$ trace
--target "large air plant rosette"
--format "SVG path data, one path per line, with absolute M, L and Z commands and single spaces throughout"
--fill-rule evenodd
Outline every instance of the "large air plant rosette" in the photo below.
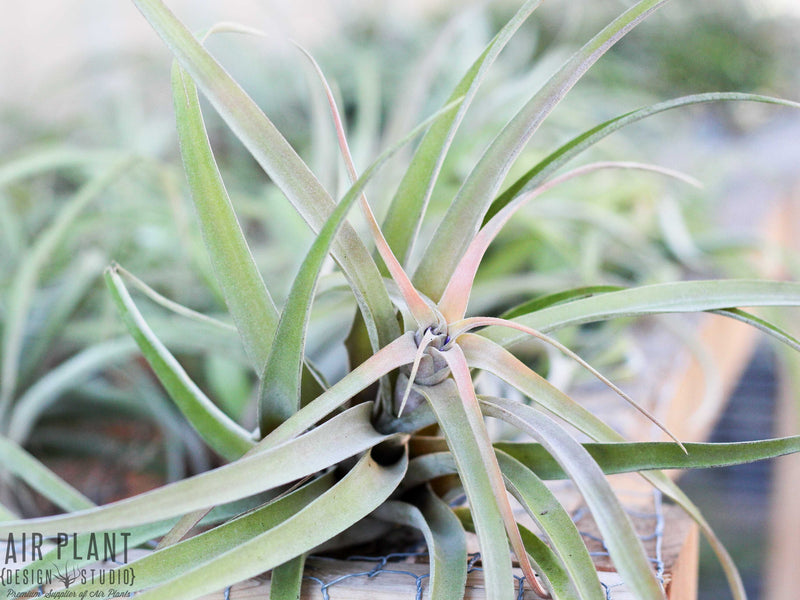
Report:
M 692 178 L 667 168 L 634 162 L 597 162 L 563 170 L 570 160 L 619 128 L 666 110 L 705 102 L 746 101 L 799 106 L 792 102 L 749 94 L 713 93 L 681 97 L 629 112 L 600 124 L 560 146 L 509 184 L 505 178 L 542 122 L 594 62 L 666 0 L 642 0 L 620 15 L 563 64 L 492 140 L 451 201 L 443 219 L 425 240 L 427 206 L 455 135 L 493 61 L 540 2 L 527 1 L 482 51 L 441 109 L 383 153 L 360 175 L 355 169 L 334 95 L 313 58 L 352 185 L 337 203 L 263 112 L 202 46 L 206 35 L 242 27 L 225 24 L 195 38 L 160 0 L 135 0 L 136 5 L 175 55 L 172 82 L 181 153 L 203 237 L 216 279 L 259 385 L 258 427 L 252 433 L 225 414 L 194 382 L 146 322 L 126 289 L 126 281 L 147 287 L 115 264 L 105 276 L 119 313 L 162 385 L 205 442 L 228 462 L 219 468 L 122 501 L 97 508 L 10 442 L 0 447 L 12 470 L 67 510 L 66 515 L 0 523 L 1 534 L 80 532 L 126 532 L 132 545 L 160 538 L 157 550 L 125 566 L 137 574 L 131 590 L 143 598 L 196 598 L 272 569 L 271 598 L 298 598 L 305 556 L 320 548 L 373 539 L 385 531 L 382 521 L 418 527 L 426 541 L 431 561 L 430 598 L 463 598 L 467 572 L 466 531 L 477 532 L 488 598 L 505 600 L 515 597 L 512 552 L 532 589 L 543 598 L 605 598 L 593 562 L 573 521 L 542 479 L 571 478 L 590 508 L 618 572 L 638 599 L 665 597 L 631 522 L 605 477 L 610 472 L 638 472 L 697 521 L 723 565 L 735 598 L 746 597 L 736 568 L 696 507 L 660 469 L 730 464 L 798 451 L 800 438 L 728 445 L 630 442 L 514 355 L 514 345 L 531 337 L 565 355 L 658 423 L 612 382 L 551 335 L 561 328 L 618 318 L 663 313 L 711 311 L 749 323 L 796 349 L 800 343 L 774 325 L 735 307 L 800 305 L 800 284 L 752 280 L 688 281 L 611 290 L 603 288 L 565 290 L 518 306 L 505 315 L 468 315 L 468 301 L 484 254 L 514 213 L 561 183 L 608 169 L 641 170 L 691 183 Z M 276 307 L 253 259 L 218 170 L 201 113 L 197 87 L 316 234 L 281 311 Z M 350 369 L 331 385 L 304 352 L 313 302 L 321 293 L 321 272 L 328 256 L 335 260 L 337 271 L 324 277 L 348 286 L 359 308 L 347 343 Z M 382 224 L 378 224 L 363 190 L 390 157 L 421 136 Z M 487 431 L 485 417 L 496 418 L 528 436 L 530 443 L 495 446 Z M 473 377 L 488 371 L 528 400 L 480 395 Z M 376 258 L 346 218 L 358 203 L 380 258 Z M 537 535 L 517 523 L 508 496 L 512 494 L 541 531 Z M 463 488 L 469 510 L 452 508 L 441 495 Z M 209 320 L 150 292 L 151 296 L 187 317 Z M 412 277 L 408 273 L 414 246 L 428 241 Z M 76 567 L 48 554 L 41 560 L 67 569 Z M 69 588 L 82 594 L 101 584 L 83 583 Z M 574 430 L 594 441 L 591 454 Z

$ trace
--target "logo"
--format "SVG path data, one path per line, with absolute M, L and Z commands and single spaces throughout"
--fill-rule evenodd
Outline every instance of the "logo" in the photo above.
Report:
M 95 534 L 59 533 L 52 538 L 47 538 L 39 532 L 27 532 L 16 535 L 10 534 L 4 539 L 0 537 L 0 554 L 5 558 L 0 569 L 0 598 L 74 598 L 80 600 L 88 598 L 113 598 L 130 596 L 133 589 L 135 575 L 133 567 L 127 567 L 130 532 L 116 532 Z

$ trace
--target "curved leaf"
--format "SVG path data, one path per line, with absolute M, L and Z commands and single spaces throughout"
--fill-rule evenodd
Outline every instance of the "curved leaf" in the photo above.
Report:
M 344 478 L 332 488 L 288 519 L 217 557 L 196 563 L 194 567 L 167 583 L 140 595 L 141 600 L 188 600 L 217 591 L 295 558 L 329 539 L 364 517 L 386 500 L 400 482 L 407 466 L 406 455 L 393 466 L 382 467 L 366 454 Z
M 541 376 L 532 370 L 502 347 L 478 335 L 464 334 L 459 339 L 459 344 L 463 351 L 470 367 L 484 370 L 496 375 L 558 417 L 595 439 L 603 439 L 602 436 L 616 435 L 613 429 L 579 403 L 562 392 Z
M 487 597 L 491 600 L 505 600 L 514 596 L 513 581 L 505 522 L 499 503 L 508 498 L 497 499 L 495 485 L 491 482 L 479 437 L 484 437 L 486 444 L 489 444 L 483 423 L 475 423 L 465 406 L 466 400 L 462 400 L 452 380 L 448 379 L 435 386 L 416 386 L 416 390 L 423 394 L 430 403 L 444 432 L 454 457 L 462 484 L 466 492 L 478 534 L 485 576 Z M 475 428 L 484 427 L 483 436 Z
M 630 124 L 659 113 L 675 108 L 697 104 L 722 101 L 749 101 L 776 104 L 800 109 L 800 103 L 760 95 L 729 92 L 692 95 L 676 98 L 629 112 L 607 121 L 577 136 L 543 159 L 507 188 L 492 204 L 484 219 L 484 224 L 488 221 L 522 191 L 535 187 L 576 155 L 593 145 L 608 135 Z
M 544 571 L 553 587 L 555 598 L 569 598 L 574 597 L 576 588 L 584 591 L 582 598 L 604 598 L 593 562 L 579 533 L 570 516 L 550 491 L 532 471 L 531 467 L 498 450 L 496 456 L 509 490 L 526 509 L 530 515 L 540 526 L 563 561 L 563 567 L 556 558 L 554 565 L 552 558 L 548 559 L 545 552 L 532 553 L 534 559 Z M 404 484 L 411 487 L 435 478 L 453 474 L 457 471 L 453 455 L 449 452 L 434 452 L 416 457 L 411 460 Z M 531 543 L 537 544 L 521 530 L 526 548 L 531 554 Z M 459 517 L 464 521 L 464 516 L 459 512 Z M 575 587 L 570 581 L 571 576 Z
M 772 323 L 743 310 L 734 308 L 709 311 L 713 314 L 717 314 L 731 318 L 747 324 L 767 334 L 796 351 L 800 351 L 800 341 L 781 328 Z
M 667 0 L 641 0 L 614 20 L 590 40 L 559 69 L 498 134 L 464 182 L 432 238 L 415 275 L 415 283 L 420 290 L 434 300 L 438 301 L 464 251 L 478 229 L 494 197 L 515 160 L 540 125 L 560 101 L 591 66 L 620 39 Z
M 636 598 L 660 600 L 666 597 L 656 577 L 641 542 L 627 514 L 622 507 L 601 470 L 581 445 L 545 414 L 530 406 L 500 398 L 482 400 L 482 407 L 486 414 L 503 420 L 536 438 L 559 463 L 578 488 L 592 513 L 617 570 Z
M 466 334 L 459 339 L 459 344 L 465 352 L 470 366 L 487 370 L 497 375 L 594 439 L 603 442 L 626 442 L 622 436 L 580 405 L 539 376 L 501 347 L 483 338 Z M 674 500 L 696 521 L 722 564 L 735 600 L 743 600 L 746 596 L 740 575 L 730 556 L 698 509 L 684 493 L 664 473 L 648 471 L 641 473 L 643 477 L 658 489 Z
M 550 293 L 533 299 L 520 304 L 512 308 L 501 314 L 500 318 L 506 319 L 510 319 L 540 310 L 554 305 L 561 304 L 603 293 L 622 290 L 623 288 L 619 286 L 607 285 L 597 285 L 595 286 L 585 286 L 559 292 Z
M 800 452 L 800 435 L 785 438 L 729 443 L 685 443 L 686 454 L 672 442 L 635 442 L 587 443 L 582 445 L 606 474 L 626 473 L 649 470 L 710 468 L 736 465 L 783 456 Z M 515 442 L 499 442 L 494 446 L 522 463 L 543 479 L 563 479 L 567 477 L 563 470 L 541 445 Z
M 632 317 L 652 314 L 707 311 L 746 306 L 791 306 L 800 304 L 800 283 L 775 281 L 743 280 L 714 280 L 675 282 L 650 285 L 602 294 L 542 309 L 513 319 L 514 321 L 545 333 L 564 327 L 621 317 Z M 482 330 L 480 334 L 504 346 L 510 346 L 524 338 L 524 334 L 492 327 Z
M 103 342 L 88 347 L 62 363 L 50 371 L 29 388 L 15 402 L 8 428 L 8 437 L 17 443 L 21 443 L 27 439 L 40 415 L 64 392 L 80 384 L 105 366 L 121 362 L 138 354 L 138 349 L 134 341 L 126 337 Z
M 57 147 L 43 147 L 28 151 L 4 163 L 0 168 L 0 188 L 19 180 L 46 172 L 65 169 L 82 168 L 98 165 L 105 165 L 123 157 L 121 153 L 112 149 L 95 151 L 89 151 L 85 148 L 61 146 Z
M 377 433 L 370 424 L 371 404 L 365 403 L 348 410 L 304 435 L 271 449 L 255 453 L 219 468 L 130 498 L 92 509 L 79 511 L 68 515 L 38 518 L 0 524 L 0 531 L 3 535 L 34 530 L 48 536 L 65 530 L 79 532 L 123 528 L 161 520 L 246 497 L 302 478 L 366 450 L 391 437 Z M 348 435 L 342 436 L 341 431 L 347 431 Z M 298 461 L 297 456 L 303 456 L 304 460 Z
M 106 272 L 105 277 L 115 303 L 122 319 L 149 364 L 170 396 L 198 433 L 214 450 L 230 461 L 239 457 L 255 445 L 249 433 L 239 426 L 212 402 L 189 377 L 174 357 L 150 329 L 133 302 L 120 277 L 111 266 Z
M 563 568 L 568 574 L 568 582 L 572 582 L 578 597 L 584 600 L 603 600 L 605 596 L 597 574 L 596 568 L 581 536 L 571 517 L 553 494 L 534 472 L 512 457 L 498 450 L 497 457 L 510 491 L 525 508 L 530 516 L 541 528 L 553 549 L 563 561 Z M 548 576 L 552 584 L 560 582 L 563 590 L 554 589 L 556 597 L 568 595 L 572 586 L 564 588 L 564 583 L 553 577 Z
M 528 0 L 495 36 L 459 82 L 448 101 L 464 98 L 458 112 L 448 119 L 441 121 L 432 127 L 420 143 L 390 205 L 383 227 L 389 245 L 402 262 L 408 261 L 431 195 L 446 155 L 458 128 L 489 68 L 516 31 L 538 6 L 542 0 Z
M 60 278 L 58 290 L 54 295 L 54 299 L 41 323 L 28 323 L 30 333 L 25 336 L 30 336 L 19 364 L 19 378 L 24 379 L 43 365 L 43 358 L 54 339 L 70 321 L 70 317 L 82 302 L 105 268 L 107 260 L 99 251 L 90 250 L 77 257 L 76 264 L 68 268 Z
M 394 369 L 412 362 L 416 348 L 413 332 L 408 332 L 379 351 L 349 373 L 320 396 L 309 403 L 285 421 L 257 444 L 257 450 L 273 447 L 300 434 L 331 413 L 361 391 Z
M 524 526 L 518 524 L 519 533 L 524 542 L 527 551 L 539 571 L 547 574 L 547 580 L 551 591 L 545 597 L 557 600 L 580 600 L 570 582 L 567 574 L 556 555 L 550 547 Z M 472 533 L 476 532 L 472 516 L 468 508 L 456 508 L 455 512 L 465 529 Z M 524 588 L 520 586 L 520 596 Z M 537 598 L 542 596 L 535 594 Z
M 457 106 L 457 102 L 447 106 L 427 119 L 402 139 L 383 152 L 351 187 L 323 226 L 304 260 L 292 285 L 261 379 L 261 411 L 260 420 L 262 435 L 266 435 L 298 411 L 300 400 L 300 379 L 307 327 L 320 270 L 328 254 L 333 239 L 344 223 L 347 213 L 379 168 L 395 153 L 437 119 L 451 111 Z
M 218 282 L 247 354 L 255 370 L 259 372 L 266 360 L 278 321 L 278 312 L 256 265 L 237 219 L 220 174 L 207 136 L 195 84 L 185 71 L 175 62 L 172 69 L 172 87 L 181 155 L 204 242 Z
M 335 481 L 331 472 L 291 493 L 207 531 L 166 548 L 159 549 L 123 566 L 135 572 L 135 588 L 127 591 L 135 591 L 159 585 L 179 576 L 198 565 L 237 548 L 260 533 L 278 525 L 310 504 L 333 486 Z M 98 580 L 74 587 L 75 593 L 80 594 L 84 592 L 88 595 L 97 590 L 108 588 Z
M 410 502 L 390 501 L 386 502 L 373 513 L 374 517 L 391 522 L 417 528 L 423 533 L 428 549 L 431 572 L 428 597 L 440 600 L 460 600 L 464 598 L 467 575 L 467 549 L 465 533 L 458 519 L 446 504 L 426 486 L 415 490 L 404 498 Z
M 178 62 L 190 75 L 228 125 L 274 182 L 283 192 L 298 212 L 315 232 L 320 230 L 335 207 L 335 203 L 283 136 L 255 103 L 170 11 L 161 0 L 133 0 L 137 7 L 170 49 Z M 333 254 L 347 275 L 371 332 L 375 351 L 401 334 L 393 317 L 394 313 L 379 272 L 367 249 L 350 226 L 345 224 L 333 247 Z
M 678 171 L 650 164 L 631 162 L 620 162 L 602 161 L 581 166 L 564 173 L 517 197 L 481 229 L 469 243 L 455 268 L 438 304 L 440 310 L 448 322 L 461 318 L 465 315 L 476 274 L 490 245 L 511 217 L 522 207 L 540 195 L 572 179 L 604 169 L 634 169 L 648 171 L 671 177 L 692 185 L 700 186 L 696 180 Z

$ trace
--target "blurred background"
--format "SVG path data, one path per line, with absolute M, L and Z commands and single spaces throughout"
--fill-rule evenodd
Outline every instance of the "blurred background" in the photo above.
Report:
M 215 464 L 177 415 L 126 337 L 102 283 L 102 268 L 115 259 L 169 298 L 213 315 L 224 309 L 200 243 L 180 169 L 169 80 L 170 54 L 128 0 L 62 0 L 6 4 L 0 30 L 0 297 L 4 397 L 18 408 L 5 431 L 98 501 L 108 501 Z M 800 117 L 787 108 L 745 103 L 707 105 L 670 112 L 615 134 L 591 152 L 599 159 L 649 161 L 685 171 L 704 182 L 704 190 L 687 190 L 636 176 L 611 176 L 564 188 L 561 199 L 520 215 L 490 256 L 483 273 L 518 279 L 520 299 L 584 283 L 642 283 L 714 276 L 798 277 L 796 206 L 800 200 Z M 287 41 L 292 38 L 310 49 L 339 89 L 359 167 L 439 105 L 493 34 L 516 9 L 516 2 L 337 1 L 174 0 L 167 4 L 197 32 L 219 21 L 236 21 L 264 31 L 265 37 L 219 35 L 209 40 L 208 47 L 256 100 L 330 189 L 345 189 L 331 136 L 319 125 L 320 99 L 301 55 Z M 687 94 L 712 91 L 742 91 L 800 100 L 800 4 L 793 0 L 674 0 L 630 34 L 594 67 L 535 136 L 520 163 L 525 164 L 599 122 L 647 104 Z M 689 474 L 682 481 L 740 564 L 751 598 L 796 599 L 800 524 L 793 505 L 799 460 L 795 459 Z M 494 133 L 561 62 L 631 2 L 550 0 L 537 10 L 496 63 L 449 158 L 431 208 L 436 216 Z M 257 260 L 279 303 L 311 237 L 248 155 L 210 110 L 205 111 L 217 158 Z M 741 353 L 748 366 L 732 381 L 717 384 L 719 396 L 736 387 L 727 406 L 720 403 L 703 430 L 712 441 L 735 441 L 799 433 L 792 382 L 800 361 L 761 341 Z M 235 339 L 197 325 L 178 327 L 157 308 L 143 309 L 198 382 L 232 415 L 247 420 L 253 386 Z M 316 322 L 308 348 L 333 372 L 350 301 L 334 296 L 315 308 Z M 624 336 L 610 349 L 584 331 L 573 342 L 618 377 L 632 376 L 636 362 Z M 75 199 L 93 174 L 124 156 L 137 156 L 122 179 L 82 209 Z M 727 598 L 722 576 L 712 557 L 703 554 L 699 598 Z M 378 212 L 391 195 L 392 169 L 370 190 Z M 493 309 L 491 290 L 478 286 L 473 304 Z M 32 496 L 11 499 L 17 505 L 48 509 Z M 517 251 L 534 238 L 536 253 Z

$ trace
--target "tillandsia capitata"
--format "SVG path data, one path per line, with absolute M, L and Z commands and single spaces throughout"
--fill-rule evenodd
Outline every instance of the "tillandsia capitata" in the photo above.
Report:
M 568 160 L 624 125 L 676 107 L 712 101 L 744 100 L 798 106 L 792 102 L 745 94 L 703 94 L 679 98 L 623 114 L 585 132 L 553 151 L 500 193 L 511 166 L 544 119 L 588 68 L 626 33 L 666 2 L 642 0 L 627 10 L 571 57 L 499 133 L 459 189 L 412 277 L 406 270 L 431 194 L 455 134 L 490 65 L 540 1 L 528 0 L 485 48 L 441 109 L 378 157 L 361 175 L 357 173 L 333 93 L 314 59 L 352 186 L 337 203 L 260 109 L 202 45 L 159 0 L 133 0 L 175 55 L 172 84 L 181 153 L 201 231 L 221 291 L 251 366 L 259 378 L 259 424 L 252 432 L 225 414 L 205 395 L 148 325 L 126 289 L 125 278 L 145 290 L 149 289 L 116 265 L 105 276 L 120 315 L 166 390 L 203 440 L 230 464 L 127 500 L 100 507 L 65 502 L 66 515 L 0 523 L 0 533 L 129 530 L 132 544 L 161 537 L 157 550 L 131 564 L 142 600 L 195 598 L 272 569 L 271 598 L 297 598 L 305 555 L 321 546 L 379 537 L 374 521 L 408 524 L 422 530 L 431 555 L 430 597 L 439 600 L 462 599 L 467 579 L 465 530 L 478 533 L 488 599 L 501 600 L 515 597 L 510 546 L 531 588 L 542 598 L 602 600 L 605 596 L 591 558 L 571 518 L 542 481 L 545 476 L 572 478 L 592 511 L 616 567 L 637 599 L 655 600 L 665 595 L 630 521 L 603 472 L 637 471 L 694 517 L 721 560 L 737 600 L 745 597 L 742 583 L 730 557 L 695 506 L 660 469 L 734 462 L 798 451 L 800 438 L 723 448 L 683 444 L 642 407 L 588 363 L 549 334 L 560 327 L 613 318 L 667 312 L 714 311 L 748 322 L 798 349 L 800 343 L 777 327 L 731 306 L 800 305 L 800 285 L 761 281 L 691 281 L 618 290 L 570 291 L 553 302 L 522 309 L 513 318 L 468 315 L 468 303 L 486 251 L 515 212 L 558 185 L 608 168 L 647 171 L 696 185 L 694 178 L 664 167 L 634 162 L 595 162 L 558 174 Z M 211 149 L 199 104 L 198 87 L 316 234 L 280 312 L 266 288 L 238 222 Z M 644 457 L 617 432 L 513 355 L 507 348 L 530 336 L 573 359 L 674 439 L 650 447 Z M 305 343 L 323 263 L 333 256 L 355 297 L 369 348 L 335 384 L 329 386 L 306 355 Z M 381 227 L 363 190 L 396 151 L 425 132 Z M 497 417 L 530 437 L 557 465 L 526 462 L 492 443 L 484 419 Z M 478 394 L 471 371 L 491 372 L 530 399 L 529 403 Z M 451 509 L 429 482 L 453 473 L 466 493 L 469 511 Z M 357 202 L 384 267 L 380 268 L 346 216 Z M 617 463 L 593 456 L 556 418 L 602 444 Z M 508 496 L 512 494 L 543 532 L 538 537 L 516 522 Z M 227 24 L 207 32 L 251 30 Z M 436 425 L 435 440 L 419 434 Z M 75 594 L 94 590 L 91 584 L 78 585 Z M 197 524 L 213 526 L 190 537 Z M 149 297 L 176 310 L 152 291 Z M 0 452 L 21 452 L 0 444 Z

